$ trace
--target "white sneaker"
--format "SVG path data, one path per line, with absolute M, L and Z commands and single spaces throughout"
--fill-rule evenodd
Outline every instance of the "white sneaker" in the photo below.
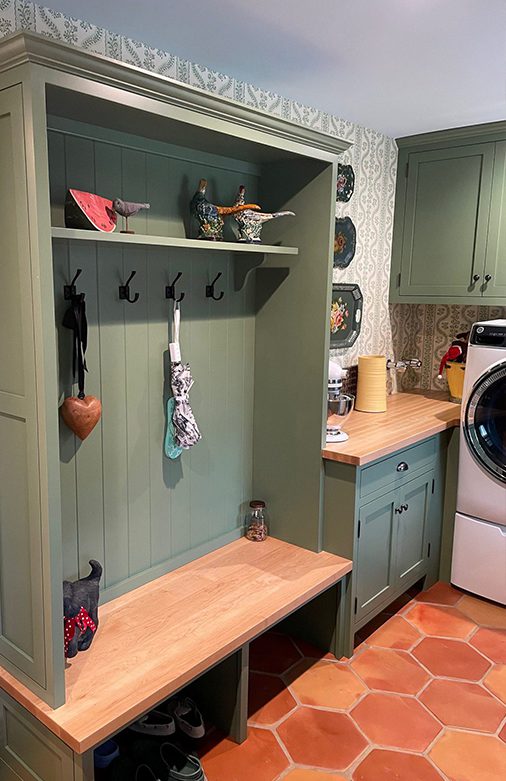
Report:
M 205 734 L 205 728 L 203 718 L 201 713 L 193 700 L 187 697 L 185 699 L 177 701 L 173 710 L 173 714 L 177 725 L 181 731 L 190 737 L 197 739 L 202 738 Z
M 155 736 L 166 737 L 174 734 L 176 730 L 175 722 L 172 715 L 158 710 L 153 710 L 148 713 L 129 726 L 132 731 L 146 735 Z

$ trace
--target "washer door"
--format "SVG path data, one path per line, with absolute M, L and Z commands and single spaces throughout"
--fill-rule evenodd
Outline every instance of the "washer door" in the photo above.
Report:
M 464 415 L 463 426 L 465 437 L 471 453 L 477 462 L 497 479 L 506 483 L 506 363 L 502 362 L 492 367 L 479 378 L 471 391 Z

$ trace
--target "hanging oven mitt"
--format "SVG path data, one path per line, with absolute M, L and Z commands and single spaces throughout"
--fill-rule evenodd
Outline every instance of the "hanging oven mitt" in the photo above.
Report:
M 177 459 L 181 454 L 183 449 L 176 441 L 173 419 L 175 404 L 175 399 L 172 395 L 167 401 L 166 409 L 167 421 L 164 445 L 164 451 L 166 456 L 171 459 Z M 171 377 L 172 375 L 172 367 L 175 362 L 181 362 L 181 357 L 179 341 L 180 315 L 179 305 L 175 302 L 174 307 L 172 325 L 172 337 L 174 341 L 169 344 L 169 350 L 171 365 Z
M 73 378 L 77 377 L 79 392 L 77 397 L 67 397 L 59 409 L 63 420 L 76 436 L 83 440 L 89 435 L 101 417 L 101 401 L 95 397 L 85 395 L 84 388 L 85 373 L 87 369 L 85 358 L 85 354 L 87 347 L 87 329 L 86 309 L 84 297 L 84 292 L 71 297 L 71 304 L 63 319 L 63 325 L 73 331 Z

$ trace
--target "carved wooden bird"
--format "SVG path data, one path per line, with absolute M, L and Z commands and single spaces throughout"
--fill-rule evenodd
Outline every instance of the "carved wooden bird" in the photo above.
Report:
M 234 218 L 238 226 L 239 237 L 239 241 L 248 243 L 261 242 L 261 231 L 264 223 L 270 220 L 285 216 L 295 216 L 295 213 L 291 211 L 281 211 L 270 213 L 266 213 L 252 210 L 246 205 L 245 210 L 234 215 Z M 245 203 L 245 187 L 241 184 L 236 198 L 235 205 L 240 206 Z
M 245 210 L 260 210 L 259 206 L 255 204 L 236 204 L 230 207 L 218 206 L 209 202 L 206 197 L 207 180 L 201 178 L 199 186 L 190 203 L 190 213 L 199 221 L 199 234 L 198 238 L 212 240 L 223 240 L 223 229 L 224 223 L 223 216 L 232 215 Z
M 117 198 L 113 200 L 113 210 L 125 218 L 125 230 L 121 231 L 121 233 L 129 233 L 133 234 L 135 232 L 128 229 L 128 218 L 135 215 L 142 209 L 150 209 L 150 204 L 148 203 L 130 202 Z

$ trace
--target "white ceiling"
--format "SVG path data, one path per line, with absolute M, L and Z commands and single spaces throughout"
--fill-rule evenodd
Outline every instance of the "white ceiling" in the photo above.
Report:
M 199 0 L 63 0 L 46 0 L 50 7 L 131 37 L 237 78 L 396 137 L 424 131 L 497 120 L 506 118 L 506 0 Z

